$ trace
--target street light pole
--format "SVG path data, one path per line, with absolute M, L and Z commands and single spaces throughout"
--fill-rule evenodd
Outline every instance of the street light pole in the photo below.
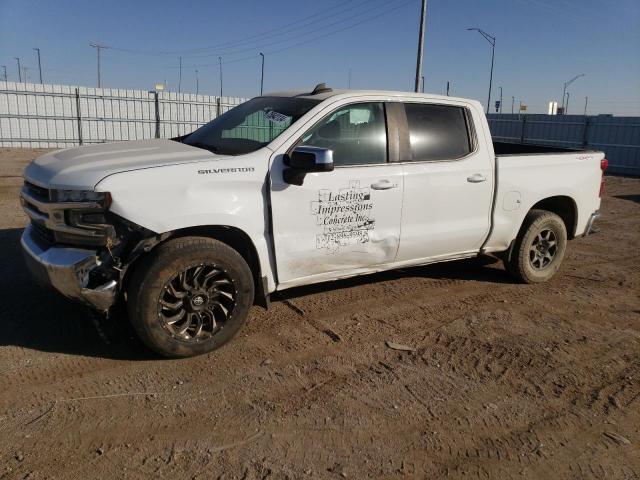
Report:
M 500 102 L 499 113 L 502 114 L 503 98 L 503 90 L 501 86 L 500 87 Z
M 418 93 L 420 92 L 420 84 L 422 76 L 423 64 L 423 49 L 425 30 L 425 25 L 427 4 L 427 0 L 422 0 L 421 10 L 420 25 L 418 46 L 417 59 L 415 82 L 415 92 Z
M 512 96 L 511 113 L 512 115 L 514 112 L 514 106 L 515 98 L 516 97 Z
M 261 57 L 261 76 L 260 91 L 260 95 L 264 94 L 263 93 L 264 72 L 264 68 L 265 58 L 264 54 L 261 51 L 259 54 Z
M 566 92 L 566 103 L 564 111 L 564 114 L 567 114 L 568 110 L 569 100 L 570 96 L 569 92 Z
M 38 64 L 39 74 L 40 84 L 43 84 L 42 74 L 41 61 L 40 48 L 33 48 L 37 53 Z
M 4 82 L 7 82 L 7 67 L 4 65 L 2 65 L 3 71 L 4 72 L 3 74 Z
M 196 95 L 200 94 L 199 93 L 199 82 L 198 73 L 198 69 L 195 69 L 196 87 Z
M 565 82 L 564 83 L 562 102 L 563 114 L 567 113 L 566 112 L 565 103 L 566 90 L 569 85 L 579 78 L 584 76 L 587 75 L 583 73 L 575 76 L 569 80 Z
M 491 66 L 490 75 L 489 91 L 487 103 L 487 113 L 489 113 L 490 105 L 491 94 L 492 84 L 492 80 L 494 64 L 494 59 L 496 38 L 487 33 L 480 29 L 476 28 L 468 28 L 467 31 L 477 31 L 491 44 L 492 48 Z
M 18 57 L 14 57 L 14 58 L 17 62 L 18 70 L 18 74 L 19 82 L 22 82 L 22 76 L 21 69 L 20 58 Z
M 585 117 L 587 114 L 588 98 L 588 97 L 589 96 L 585 97 L 584 115 Z
M 223 89 L 222 78 L 223 80 L 222 73 L 222 58 L 223 57 L 219 56 L 219 60 L 220 78 L 220 96 L 221 98 L 223 93 Z

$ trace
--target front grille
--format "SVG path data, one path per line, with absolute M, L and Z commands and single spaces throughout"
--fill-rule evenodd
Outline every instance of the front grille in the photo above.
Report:
M 29 193 L 35 198 L 40 201 L 47 202 L 50 200 L 49 191 L 48 189 L 38 186 L 27 181 L 25 181 L 24 186 Z
M 38 239 L 42 241 L 48 245 L 51 245 L 55 243 L 55 238 L 53 232 L 49 229 L 40 223 L 32 220 L 31 222 L 32 230 L 34 234 Z

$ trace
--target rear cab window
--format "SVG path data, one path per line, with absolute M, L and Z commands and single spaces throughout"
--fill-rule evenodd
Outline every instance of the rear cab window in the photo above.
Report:
M 470 118 L 466 107 L 420 103 L 404 103 L 409 131 L 409 158 L 404 161 L 436 161 L 453 160 L 462 158 L 470 154 L 473 150 L 473 137 L 470 126 Z

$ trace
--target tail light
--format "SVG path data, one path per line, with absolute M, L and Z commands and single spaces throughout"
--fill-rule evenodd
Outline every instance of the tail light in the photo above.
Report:
M 604 157 L 601 161 L 600 165 L 602 174 L 601 179 L 601 181 L 599 193 L 599 197 L 602 197 L 604 193 L 605 189 L 605 172 L 608 167 L 608 160 Z

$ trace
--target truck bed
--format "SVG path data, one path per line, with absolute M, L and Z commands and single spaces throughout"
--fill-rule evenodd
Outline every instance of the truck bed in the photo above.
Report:
M 502 251 L 509 247 L 511 240 L 515 238 L 526 214 L 536 205 L 540 198 L 558 201 L 568 201 L 566 209 L 571 220 L 567 229 L 570 237 L 583 234 L 591 215 L 598 210 L 600 203 L 599 193 L 602 175 L 601 162 L 605 153 L 598 151 L 589 151 L 531 144 L 494 142 L 496 158 L 496 171 L 497 184 L 493 214 L 493 230 L 487 243 L 487 251 Z
M 575 153 L 584 151 L 586 150 L 551 146 L 526 143 L 517 143 L 493 141 L 494 150 L 495 154 L 500 156 L 509 155 L 538 154 L 563 153 Z

